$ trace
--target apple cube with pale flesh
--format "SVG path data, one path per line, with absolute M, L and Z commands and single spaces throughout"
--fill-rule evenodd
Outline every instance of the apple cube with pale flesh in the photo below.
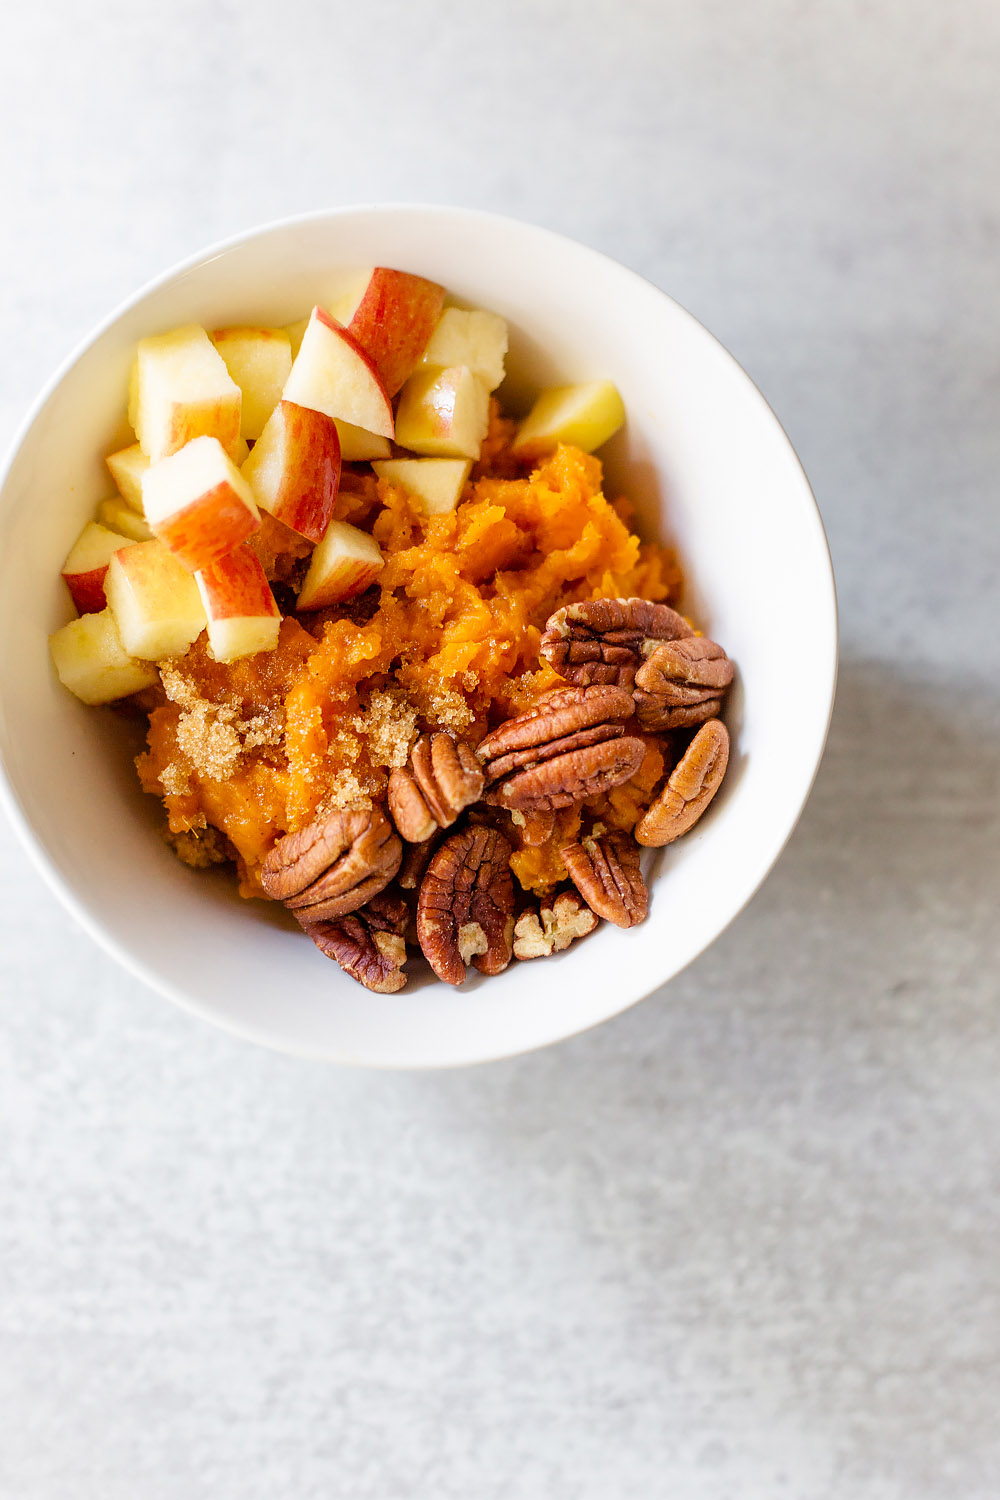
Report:
M 317 306 L 312 313 L 283 393 L 285 399 L 322 412 L 332 419 L 349 423 L 386 438 L 393 437 L 394 429 L 391 402 L 374 364 L 349 333 Z
M 298 354 L 304 334 L 310 319 L 306 317 L 285 326 L 282 331 L 289 337 L 292 359 Z
M 342 324 L 373 361 L 389 396 L 395 395 L 416 366 L 442 310 L 445 294 L 443 287 L 422 277 L 385 267 L 374 267 L 358 274 L 353 283 L 329 308 L 331 315 Z
M 281 624 L 281 616 L 260 560 L 245 543 L 194 575 L 207 620 L 209 645 L 216 660 L 225 663 L 275 648 Z
M 235 455 L 241 427 L 241 392 L 203 327 L 192 323 L 162 335 L 140 340 L 132 373 L 128 415 L 142 450 L 153 462 L 175 453 L 195 437 L 206 436 L 217 438 L 227 450 Z
M 119 532 L 130 541 L 137 542 L 151 540 L 152 533 L 143 516 L 135 511 L 119 496 L 113 496 L 101 502 L 97 509 L 97 521 L 109 530 Z
M 49 637 L 51 655 L 60 682 L 86 704 L 97 705 L 111 702 L 156 685 L 159 680 L 155 666 L 148 662 L 134 660 L 124 651 L 111 610 L 106 609 L 98 613 L 89 613 L 69 623 Z
M 508 333 L 506 321 L 496 314 L 481 310 L 464 310 L 450 306 L 442 312 L 420 359 L 420 366 L 426 368 L 444 368 L 459 365 L 468 366 L 486 385 L 490 392 L 499 386 L 504 377 L 504 362 L 508 347 Z
M 340 442 L 342 462 L 362 462 L 389 458 L 393 447 L 387 438 L 342 421 L 335 422 Z
M 141 487 L 142 475 L 149 466 L 150 460 L 143 452 L 141 446 L 137 443 L 109 455 L 105 461 L 118 491 L 128 506 L 140 515 L 142 514 L 142 500 Z
M 114 617 L 123 646 L 130 656 L 145 660 L 160 661 L 183 655 L 205 627 L 206 617 L 197 586 L 191 573 L 184 568 L 162 542 L 154 540 L 125 547 L 113 555 L 104 585 L 108 604 Z
M 373 468 L 378 477 L 403 487 L 417 500 L 423 512 L 430 516 L 455 511 L 471 469 L 471 461 L 467 459 L 433 458 L 417 459 L 397 459 L 374 463 Z
M 485 384 L 466 366 L 455 366 L 446 369 L 419 371 L 404 386 L 397 411 L 396 441 L 402 446 L 422 455 L 477 459 L 488 428 L 489 412 L 489 394 Z
M 384 560 L 377 544 L 370 535 L 347 523 L 333 521 L 329 526 L 322 540 L 314 550 L 298 599 L 297 608 L 301 611 L 320 609 L 362 593 L 373 583 L 384 565 Z
M 544 390 L 518 429 L 511 452 L 528 457 L 540 456 L 560 443 L 572 444 L 588 452 L 593 452 L 611 437 L 625 422 L 625 409 L 617 388 L 609 381 L 599 381 Z
M 85 526 L 63 564 L 62 573 L 78 612 L 82 614 L 102 611 L 106 607 L 105 578 L 109 564 L 116 551 L 129 545 L 129 538 L 91 521 Z
M 340 443 L 335 423 L 322 413 L 282 399 L 271 416 L 241 471 L 250 486 L 259 507 L 315 543 L 323 537 L 333 513 L 341 471 Z
M 153 464 L 143 477 L 143 500 L 146 519 L 154 534 L 165 542 L 183 566 L 194 573 L 230 551 L 260 527 L 260 517 L 250 486 L 215 437 L 197 437 L 178 452 Z
M 270 415 L 276 407 L 291 368 L 292 352 L 289 336 L 284 330 L 259 327 L 238 326 L 216 330 L 212 335 L 212 340 L 225 363 L 230 375 L 241 390 L 241 431 L 244 438 L 254 440 L 259 437 Z

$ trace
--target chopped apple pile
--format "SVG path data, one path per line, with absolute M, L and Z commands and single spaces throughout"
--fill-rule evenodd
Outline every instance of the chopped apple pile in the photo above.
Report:
M 50 638 L 59 680 L 87 704 L 107 703 L 157 685 L 156 664 L 182 656 L 205 631 L 210 653 L 221 663 L 275 649 L 282 616 L 264 565 L 269 555 L 262 524 L 302 540 L 294 557 L 313 550 L 297 572 L 297 612 L 319 611 L 359 595 L 377 581 L 385 560 L 369 532 L 334 518 L 343 465 L 370 465 L 378 479 L 405 489 L 426 517 L 445 516 L 457 508 L 490 426 L 490 394 L 503 382 L 509 334 L 503 317 L 485 310 L 445 306 L 445 288 L 423 277 L 386 267 L 372 267 L 340 278 L 327 302 L 284 328 L 236 323 L 211 331 L 193 323 L 139 340 L 130 381 L 128 418 L 136 439 L 105 459 L 116 492 L 103 500 L 67 555 L 61 571 L 79 616 Z M 593 452 L 625 421 L 621 397 L 609 381 L 543 391 L 515 434 L 510 453 L 529 463 L 563 441 Z

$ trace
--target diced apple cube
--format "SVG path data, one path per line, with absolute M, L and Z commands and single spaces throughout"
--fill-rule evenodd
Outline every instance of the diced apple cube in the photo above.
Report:
M 106 607 L 105 578 L 109 564 L 116 551 L 129 545 L 129 538 L 91 521 L 85 526 L 63 564 L 62 572 L 77 610 L 82 614 L 102 611 Z
M 370 535 L 347 523 L 333 521 L 313 553 L 308 571 L 298 598 L 298 610 L 305 611 L 319 609 L 362 593 L 373 583 L 384 565 L 384 560 L 377 544 Z
M 477 458 L 488 427 L 489 413 L 489 394 L 485 384 L 466 366 L 455 366 L 441 370 L 423 370 L 413 375 L 403 388 L 397 413 L 396 440 L 400 445 L 417 453 L 433 456 Z
M 143 452 L 154 462 L 176 452 L 195 437 L 206 436 L 217 438 L 228 451 L 235 453 L 241 423 L 241 392 L 231 377 L 222 358 L 203 328 L 192 323 L 165 334 L 139 340 L 130 388 L 129 417 Z
M 136 512 L 119 495 L 103 500 L 97 508 L 97 519 L 100 524 L 110 530 L 119 532 L 130 540 L 136 542 L 147 541 L 152 537 L 152 533 L 143 516 Z
M 363 462 L 378 459 L 387 459 L 391 455 L 392 445 L 387 438 L 342 421 L 336 421 L 336 425 L 341 449 L 342 462 Z
M 464 310 L 450 306 L 442 312 L 420 359 L 421 366 L 427 368 L 444 368 L 459 365 L 468 366 L 486 385 L 490 391 L 499 386 L 504 377 L 504 362 L 508 347 L 508 333 L 506 321 L 498 315 L 484 310 Z
M 304 334 L 309 322 L 309 318 L 305 317 L 284 327 L 283 331 L 289 336 L 291 352 L 293 359 L 298 354 Z
M 216 660 L 224 663 L 276 647 L 281 623 L 281 616 L 260 560 L 245 543 L 194 576 L 207 619 L 209 645 Z
M 273 412 L 242 469 L 260 507 L 310 540 L 317 542 L 322 538 L 332 516 L 339 483 L 341 466 L 340 444 L 336 424 L 322 413 L 282 399 Z
M 322 412 L 334 420 L 346 422 L 390 439 L 394 430 L 392 409 L 388 394 L 371 359 L 349 333 L 318 306 L 313 311 L 284 389 L 284 399 Z
M 104 583 L 108 604 L 114 617 L 123 646 L 130 656 L 145 660 L 161 661 L 183 655 L 205 627 L 206 617 L 198 588 L 191 573 L 184 568 L 161 541 L 151 541 L 128 546 L 114 554 Z
M 512 452 L 529 457 L 539 456 L 561 443 L 571 444 L 592 453 L 611 437 L 625 422 L 625 409 L 617 388 L 608 380 L 547 389 L 541 393 L 519 428 L 512 445 Z
M 98 613 L 89 613 L 71 622 L 50 636 L 50 652 L 61 683 L 85 703 L 92 705 L 108 703 L 153 686 L 159 681 L 156 668 L 148 662 L 133 660 L 124 650 L 111 611 L 106 609 Z
M 107 456 L 105 461 L 120 494 L 130 508 L 139 514 L 142 514 L 142 503 L 141 486 L 142 475 L 149 466 L 150 460 L 143 452 L 141 446 L 137 443 Z
M 353 283 L 329 308 L 331 315 L 343 325 L 375 364 L 387 392 L 391 396 L 397 392 L 414 369 L 428 341 L 443 306 L 445 292 L 443 287 L 422 277 L 385 267 L 375 267 L 358 274 Z
M 192 440 L 182 450 L 153 464 L 143 477 L 143 502 L 147 522 L 155 535 L 164 541 L 180 562 L 192 572 L 200 569 L 227 553 L 260 527 L 260 516 L 250 487 L 216 438 L 205 436 Z
M 425 514 L 433 515 L 451 512 L 456 508 L 471 470 L 471 461 L 467 459 L 433 458 L 416 459 L 395 459 L 374 463 L 373 467 L 378 477 L 403 487 L 416 499 Z
M 211 337 L 231 376 L 241 390 L 241 431 L 244 438 L 254 440 L 259 437 L 269 417 L 276 407 L 291 368 L 292 354 L 289 336 L 284 330 L 259 327 L 239 326 L 216 330 Z

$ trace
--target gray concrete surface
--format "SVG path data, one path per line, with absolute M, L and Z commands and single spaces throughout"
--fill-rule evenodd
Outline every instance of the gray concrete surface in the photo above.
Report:
M 734 350 L 780 413 L 811 475 L 828 523 L 842 593 L 844 668 L 830 752 L 802 826 L 762 894 L 707 956 L 667 990 L 604 1029 L 534 1057 L 458 1075 L 373 1077 L 295 1064 L 215 1034 L 125 978 L 75 930 L 0 827 L 0 1491 L 4 1500 L 626 1500 L 994 1500 L 1000 1490 L 1000 1045 L 998 1030 L 998 474 L 1000 470 L 1000 11 L 987 1 L 707 1 L 517 0 L 500 8 L 397 0 L 137 6 L 48 2 L 9 13 L 0 61 L 0 436 L 5 440 L 48 371 L 111 303 L 179 256 L 254 221 L 333 202 L 401 198 L 481 204 L 547 223 L 608 250 L 668 288 Z

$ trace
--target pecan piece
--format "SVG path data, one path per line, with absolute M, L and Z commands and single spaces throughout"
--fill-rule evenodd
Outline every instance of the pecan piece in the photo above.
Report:
M 518 917 L 514 930 L 514 956 L 520 960 L 529 960 L 565 950 L 577 939 L 587 935 L 597 927 L 599 919 L 593 910 L 585 904 L 576 891 L 562 891 L 548 904 L 544 901 L 540 902 L 537 910 L 529 908 Z
M 437 830 L 449 827 L 463 810 L 480 799 L 484 786 L 483 771 L 475 753 L 466 743 L 458 742 L 446 732 L 421 735 L 414 746 L 407 767 L 394 769 L 390 775 L 388 785 L 389 810 L 400 834 L 410 843 L 423 843 Z
M 344 971 L 366 988 L 376 993 L 391 994 L 403 989 L 406 983 L 404 968 L 406 957 L 405 935 L 410 911 L 403 898 L 384 892 L 377 895 L 362 908 L 333 921 L 302 921 L 303 929 L 323 953 L 337 962 Z
M 694 633 L 687 621 L 669 606 L 635 598 L 618 598 L 576 602 L 557 611 L 548 619 L 539 647 L 540 654 L 564 679 L 579 685 L 612 684 L 631 689 L 637 671 L 650 647 L 661 641 L 669 641 L 690 636 Z
M 397 882 L 401 889 L 408 891 L 418 890 L 429 863 L 438 845 L 438 840 L 433 837 L 419 844 L 404 843 L 402 859 L 397 878 Z
M 403 845 L 391 824 L 378 807 L 367 811 L 334 812 L 298 832 L 280 837 L 266 858 L 261 871 L 261 883 L 269 896 L 282 901 L 304 921 L 334 920 L 358 909 L 386 887 L 400 866 Z
M 536 811 L 522 812 L 515 809 L 511 814 L 515 835 L 523 847 L 539 847 L 545 844 L 552 836 L 555 826 L 555 814 L 551 811 Z
M 561 850 L 563 862 L 573 882 L 593 912 L 622 928 L 628 928 L 644 921 L 648 910 L 648 892 L 640 869 L 640 849 L 631 836 L 618 829 L 595 836 L 589 836 Z
M 623 722 L 633 714 L 632 694 L 614 685 L 560 688 L 542 697 L 532 709 L 503 724 L 486 736 L 477 749 L 491 787 L 490 800 L 499 806 L 524 812 L 541 813 L 568 806 L 610 789 L 629 779 L 641 764 L 645 746 L 639 738 L 626 736 Z
M 635 837 L 641 845 L 663 847 L 688 831 L 701 816 L 721 785 L 728 764 L 729 736 L 724 724 L 713 718 L 698 730 L 656 800 L 636 826 Z
M 509 862 L 512 851 L 508 842 L 495 828 L 477 824 L 449 837 L 434 854 L 420 887 L 417 909 L 417 931 L 420 947 L 438 978 L 455 986 L 463 983 L 469 961 L 484 975 L 496 975 L 506 968 L 512 955 L 514 895 Z
M 697 725 L 717 716 L 721 710 L 722 698 L 733 680 L 733 665 L 722 647 L 707 638 L 693 637 L 687 639 L 656 645 L 636 675 L 634 696 L 637 716 L 642 727 L 651 733 Z

